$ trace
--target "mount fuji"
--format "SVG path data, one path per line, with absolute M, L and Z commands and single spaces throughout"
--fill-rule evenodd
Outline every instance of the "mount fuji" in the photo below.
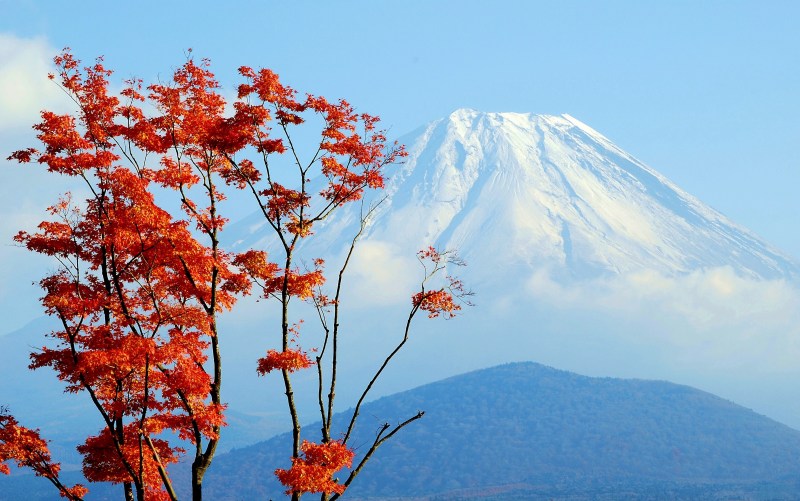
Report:
M 585 124 L 568 115 L 557 116 L 514 113 L 485 113 L 463 108 L 420 129 L 400 140 L 408 146 L 409 158 L 390 178 L 384 200 L 367 228 L 364 240 L 388 243 L 405 254 L 427 245 L 457 250 L 467 262 L 481 264 L 477 274 L 481 282 L 494 278 L 498 267 L 529 270 L 545 268 L 563 280 L 580 280 L 644 270 L 675 276 L 703 269 L 729 267 L 744 278 L 797 280 L 800 268 L 795 261 L 689 194 Z M 329 251 L 343 244 L 337 239 L 351 235 L 359 215 L 357 208 L 349 208 L 330 220 L 321 241 Z M 249 235 L 240 231 L 236 239 L 251 245 L 265 234 L 261 225 L 246 224 Z
M 568 115 L 555 116 L 520 113 L 488 113 L 462 108 L 399 139 L 410 153 L 405 162 L 391 173 L 382 201 L 364 231 L 348 281 L 352 304 L 360 305 L 351 350 L 365 358 L 379 343 L 368 332 L 386 332 L 391 308 L 406 303 L 421 273 L 414 252 L 429 245 L 456 250 L 469 266 L 454 271 L 475 291 L 477 307 L 465 312 L 464 319 L 421 326 L 416 351 L 398 361 L 397 379 L 385 386 L 386 393 L 493 364 L 529 360 L 591 375 L 664 379 L 699 387 L 752 407 L 795 426 L 800 424 L 800 390 L 786 383 L 800 374 L 796 362 L 800 354 L 800 294 L 798 290 L 800 267 L 796 261 L 688 193 L 584 123 Z M 337 262 L 359 225 L 363 208 L 348 207 L 327 219 L 302 251 Z M 257 215 L 234 224 L 226 237 L 237 246 L 269 248 L 271 235 Z
M 410 152 L 405 162 L 392 171 L 381 201 L 365 229 L 346 278 L 343 305 L 339 402 L 345 407 L 355 402 L 363 383 L 402 336 L 401 325 L 422 273 L 415 252 L 429 245 L 456 250 L 469 266 L 451 270 L 476 292 L 475 306 L 451 321 L 419 319 L 408 345 L 393 361 L 371 395 L 379 397 L 469 371 L 512 362 L 532 361 L 591 376 L 657 379 L 693 386 L 731 400 L 800 429 L 800 387 L 793 383 L 800 377 L 800 264 L 681 189 L 589 127 L 569 115 L 553 116 L 517 113 L 484 113 L 462 108 L 399 139 Z M 239 447 L 265 439 L 287 428 L 279 380 L 255 376 L 255 358 L 275 340 L 265 330 L 274 311 L 247 299 L 222 320 L 222 347 L 226 370 L 224 396 L 230 407 L 227 447 Z M 29 374 L 26 367 L 29 348 L 39 344 L 48 327 L 40 322 L 0 338 L 0 360 L 6 362 L 6 375 L 0 383 L 0 398 L 32 426 L 51 431 L 69 402 L 74 434 L 97 431 L 83 399 L 63 396 L 51 373 Z M 315 227 L 315 235 L 298 250 L 300 256 L 325 258 L 328 271 L 335 270 L 359 227 L 364 207 L 346 207 Z M 274 248 L 273 234 L 257 214 L 227 226 L 222 240 L 232 249 Z M 303 342 L 313 347 L 317 333 L 310 313 L 303 329 Z M 316 376 L 297 374 L 297 392 L 314 387 Z M 37 404 L 39 395 L 61 403 L 44 412 Z M 64 436 L 58 445 L 66 450 L 73 437 Z M 315 417 L 313 402 L 305 415 Z
M 798 265 L 684 191 L 610 142 L 605 137 L 569 115 L 554 116 L 508 113 L 481 113 L 471 110 L 460 110 L 426 128 L 411 147 L 412 156 L 390 188 L 392 216 L 381 228 L 384 235 L 401 234 L 407 240 L 423 236 L 446 248 L 465 249 L 465 258 L 500 260 L 566 268 L 575 278 L 647 268 L 670 274 L 685 273 L 695 269 L 729 265 L 744 275 L 767 278 L 798 276 Z

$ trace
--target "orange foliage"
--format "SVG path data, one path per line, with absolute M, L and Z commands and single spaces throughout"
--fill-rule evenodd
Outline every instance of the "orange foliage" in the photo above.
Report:
M 446 318 L 453 318 L 457 311 L 461 310 L 461 305 L 456 302 L 456 298 L 461 299 L 473 293 L 465 291 L 463 283 L 459 280 L 451 276 L 446 276 L 447 286 L 432 290 L 422 290 L 412 296 L 412 307 L 428 312 L 428 318 L 435 318 L 442 315 Z M 441 252 L 430 246 L 416 253 L 426 272 L 425 282 L 445 269 L 446 264 L 450 263 L 459 266 L 465 264 L 449 251 Z M 426 261 L 432 263 L 432 268 L 428 268 Z M 470 304 L 467 300 L 463 302 Z
M 83 68 L 67 49 L 55 58 L 57 73 L 51 76 L 75 101 L 79 112 L 69 116 L 45 111 L 34 128 L 42 147 L 17 150 L 8 159 L 42 164 L 50 171 L 85 181 L 92 196 L 77 205 L 68 195 L 49 209 L 52 220 L 42 222 L 34 232 L 20 232 L 14 240 L 34 252 L 57 258 L 62 267 L 41 280 L 43 309 L 62 323 L 50 336 L 54 342 L 32 354 L 30 368 L 51 367 L 70 392 L 88 392 L 106 426 L 79 448 L 84 457 L 84 473 L 91 481 L 131 482 L 150 499 L 166 498 L 158 469 L 176 461 L 182 451 L 156 436 L 167 430 L 197 445 L 196 459 L 206 470 L 216 447 L 203 448 L 199 442 L 217 440 L 225 418 L 216 369 L 218 350 L 217 314 L 232 307 L 254 284 L 265 298 L 314 300 L 317 305 L 338 305 L 319 290 L 325 281 L 321 261 L 302 273 L 291 259 L 297 242 L 312 235 L 314 226 L 343 204 L 361 199 L 365 190 L 384 187 L 384 167 L 407 155 L 402 146 L 388 144 L 375 116 L 357 113 L 349 103 L 306 94 L 302 99 L 270 69 L 239 68 L 244 79 L 230 113 L 208 61 L 190 58 L 174 72 L 171 82 L 145 86 L 141 80 L 129 79 L 118 97 L 108 90 L 111 73 L 100 59 Z M 251 193 L 284 248 L 286 259 L 279 265 L 269 261 L 265 251 L 250 250 L 236 256 L 219 248 L 219 233 L 228 222 L 219 211 L 225 185 Z M 293 492 L 342 492 L 344 488 L 330 477 L 352 461 L 353 454 L 342 442 L 303 443 L 304 458 L 294 458 L 292 469 L 275 472 Z M 49 460 L 43 440 L 8 417 L 2 430 L 8 433 L 0 451 L 0 462 L 11 459 L 36 469 L 30 453 Z M 258 372 L 293 371 L 313 365 L 305 351 L 271 349 L 258 362 Z M 305 165 L 289 137 L 289 129 L 306 123 L 309 117 L 323 122 L 316 151 Z M 443 289 L 416 296 L 414 306 L 435 315 L 451 315 L 458 308 Z M 299 184 L 287 187 L 277 182 L 271 158 L 282 156 L 300 173 Z M 183 212 L 171 213 L 156 203 L 153 187 L 175 192 Z M 316 194 L 307 189 L 312 165 L 325 182 Z M 283 347 L 298 333 L 283 327 Z M 83 493 L 81 486 L 61 491 L 78 499 Z M 261 165 L 246 157 L 255 155 Z
M 36 128 L 43 152 L 30 148 L 11 155 L 20 162 L 37 161 L 55 172 L 84 179 L 93 195 L 80 207 L 66 197 L 48 211 L 56 220 L 43 222 L 36 233 L 20 232 L 14 239 L 34 252 L 57 257 L 63 268 L 41 280 L 45 312 L 59 318 L 64 328 L 51 334 L 56 344 L 31 354 L 31 368 L 52 367 L 71 392 L 89 391 L 107 427 L 79 448 L 85 457 L 85 475 L 92 480 L 131 482 L 147 491 L 149 499 L 165 495 L 156 468 L 176 461 L 179 450 L 160 439 L 144 440 L 167 429 L 191 441 L 218 439 L 224 405 L 214 401 L 212 377 L 204 367 L 211 339 L 215 337 L 215 314 L 235 304 L 236 295 L 249 291 L 248 277 L 231 266 L 232 257 L 216 248 L 216 234 L 227 221 L 217 213 L 214 205 L 225 197 L 209 184 L 207 207 L 190 200 L 184 190 L 202 181 L 193 169 L 199 165 L 214 170 L 220 163 L 202 155 L 202 148 L 234 148 L 249 141 L 244 125 L 244 141 L 230 130 L 236 126 L 219 118 L 225 101 L 207 90 L 217 86 L 205 64 L 198 66 L 190 61 L 175 73 L 174 86 L 151 86 L 151 98 L 164 114 L 150 120 L 136 104 L 145 100 L 139 81 L 131 80 L 121 95 L 129 100 L 125 105 L 108 93 L 108 72 L 100 61 L 80 71 L 78 62 L 66 51 L 56 58 L 61 86 L 73 97 L 80 110 L 76 117 L 45 112 Z M 178 219 L 155 203 L 152 182 L 180 191 L 187 218 Z M 136 148 L 159 155 L 160 168 L 154 171 L 138 164 L 131 156 Z M 139 449 L 154 443 L 159 461 L 147 459 L 139 468 Z M 190 229 L 192 223 L 213 245 L 202 244 Z M 183 148 L 191 162 L 164 154 Z M 129 167 L 117 164 L 123 157 L 133 162 Z
M 59 489 L 61 496 L 73 500 L 81 500 L 89 491 L 80 483 L 72 487 L 67 487 L 61 484 L 58 478 L 60 464 L 52 462 L 49 450 L 46 441 L 41 438 L 38 430 L 32 430 L 19 425 L 15 418 L 4 413 L 0 413 L 0 473 L 8 475 L 10 471 L 6 462 L 15 461 L 18 466 L 31 468 L 37 475 L 48 479 Z
M 285 492 L 290 495 L 294 492 L 305 493 L 333 493 L 342 494 L 346 487 L 332 478 L 335 473 L 345 467 L 351 467 L 354 452 L 337 440 L 319 444 L 303 441 L 301 448 L 304 457 L 296 457 L 292 459 L 292 465 L 289 470 L 277 469 L 275 473 L 281 483 L 289 488 Z
M 310 367 L 313 364 L 304 351 L 288 349 L 281 352 L 273 350 L 268 350 L 267 356 L 258 359 L 258 364 L 257 371 L 260 375 L 264 375 L 274 370 L 283 370 L 292 372 Z
M 278 265 L 268 261 L 266 252 L 255 250 L 249 250 L 238 255 L 234 260 L 234 264 L 240 267 L 251 277 L 256 280 L 264 282 L 272 280 L 277 273 L 279 269 Z
M 83 474 L 90 482 L 102 482 L 121 483 L 130 481 L 132 475 L 129 469 L 138 472 L 141 466 L 142 472 L 142 482 L 147 488 L 147 499 L 160 499 L 164 496 L 160 488 L 160 477 L 158 471 L 158 466 L 148 445 L 143 445 L 144 453 L 140 455 L 140 448 L 138 423 L 132 423 L 124 427 L 121 433 L 122 437 L 113 437 L 107 428 L 102 430 L 99 435 L 87 438 L 83 445 L 78 446 L 78 451 L 84 455 L 83 466 Z M 152 442 L 161 462 L 165 466 L 178 461 L 178 454 L 182 449 L 170 447 L 166 441 L 153 438 Z
M 452 294 L 443 289 L 438 290 L 419 292 L 412 297 L 412 304 L 425 311 L 429 312 L 428 317 L 433 318 L 443 315 L 447 318 L 451 318 L 455 316 L 455 312 L 461 309 L 460 305 L 454 302 Z

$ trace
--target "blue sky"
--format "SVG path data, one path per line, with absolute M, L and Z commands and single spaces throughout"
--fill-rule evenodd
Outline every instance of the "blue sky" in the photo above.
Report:
M 800 258 L 800 234 L 795 227 L 800 201 L 796 193 L 800 175 L 800 54 L 799 3 L 788 1 L 557 1 L 459 1 L 405 0 L 401 2 L 351 1 L 324 2 L 208 1 L 71 2 L 20 0 L 0 0 L 0 147 L 5 152 L 30 144 L 29 126 L 36 118 L 38 109 L 55 102 L 57 92 L 50 83 L 26 84 L 35 75 L 43 79 L 48 59 L 65 45 L 86 62 L 101 54 L 120 80 L 134 75 L 148 80 L 167 79 L 192 47 L 196 56 L 210 58 L 222 83 L 232 90 L 237 82 L 234 70 L 241 65 L 272 67 L 294 88 L 334 98 L 343 96 L 362 111 L 380 115 L 395 137 L 464 106 L 481 110 L 572 114 L 693 194 L 793 256 Z M 54 181 L 2 164 L 4 211 L 28 207 L 30 215 L 10 219 L 0 236 L 7 242 L 16 223 L 32 220 L 37 199 L 26 188 L 51 186 Z
M 696 196 L 795 256 L 800 258 L 800 235 L 794 224 L 800 201 L 795 192 L 800 176 L 800 65 L 800 3 L 789 1 L 452 1 L 406 0 L 399 2 L 351 1 L 324 2 L 200 1 L 74 2 L 3 0 L 0 31 L 21 38 L 42 37 L 51 48 L 71 47 L 86 62 L 101 54 L 120 77 L 166 78 L 190 46 L 198 56 L 211 58 L 223 82 L 233 87 L 235 68 L 242 64 L 271 67 L 296 88 L 333 97 L 345 97 L 362 110 L 379 114 L 399 135 L 462 106 L 483 110 L 570 114 L 592 126 Z

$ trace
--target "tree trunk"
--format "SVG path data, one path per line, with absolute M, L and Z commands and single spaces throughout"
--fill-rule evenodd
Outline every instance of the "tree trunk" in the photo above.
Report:
M 192 469 L 192 501 L 202 501 L 202 487 L 203 473 L 204 472 L 200 471 L 199 465 L 193 464 Z

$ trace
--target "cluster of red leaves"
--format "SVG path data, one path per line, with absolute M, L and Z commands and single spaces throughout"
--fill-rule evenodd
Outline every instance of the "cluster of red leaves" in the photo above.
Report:
M 113 437 L 109 429 L 104 429 L 99 435 L 88 437 L 84 443 L 78 447 L 78 451 L 84 455 L 83 466 L 84 474 L 89 482 L 105 482 L 118 483 L 129 482 L 131 478 L 131 470 L 137 472 L 141 471 L 141 480 L 146 489 L 146 498 L 158 501 L 166 501 L 170 498 L 160 487 L 161 481 L 158 469 L 159 463 L 164 466 L 178 462 L 178 453 L 183 452 L 180 448 L 171 447 L 166 440 L 152 439 L 149 443 L 141 444 L 138 437 L 149 431 L 140 431 L 137 423 L 130 423 L 119 432 L 121 437 Z M 120 453 L 126 458 L 124 462 L 119 459 Z M 144 451 L 139 451 L 141 445 Z
M 434 246 L 430 246 L 417 252 L 417 256 L 420 261 L 428 260 L 437 265 L 441 263 L 446 260 L 446 255 L 438 250 Z
M 313 297 L 317 288 L 324 284 L 325 278 L 323 271 L 319 267 L 322 263 L 321 259 L 314 262 L 317 268 L 306 273 L 302 273 L 295 269 L 280 270 L 277 264 L 268 262 L 266 252 L 255 250 L 249 250 L 235 257 L 233 263 L 241 268 L 254 282 L 261 290 L 262 296 L 266 298 L 285 290 L 286 295 L 303 299 L 309 299 Z
M 429 318 L 435 318 L 442 314 L 446 318 L 451 318 L 455 316 L 455 312 L 461 309 L 461 306 L 455 302 L 451 293 L 442 288 L 437 290 L 418 292 L 412 298 L 412 305 L 422 310 L 427 311 Z
M 287 188 L 276 182 L 272 182 L 270 187 L 261 191 L 261 195 L 265 197 L 267 201 L 266 205 L 268 213 L 267 216 L 270 220 L 279 221 L 283 218 L 289 217 L 298 213 L 300 209 L 309 206 L 310 196 L 306 193 L 296 190 Z
M 78 484 L 72 487 L 67 487 L 61 484 L 58 478 L 60 464 L 52 462 L 47 442 L 41 438 L 38 430 L 32 430 L 19 425 L 16 419 L 4 413 L 0 413 L 0 473 L 11 474 L 6 462 L 13 461 L 20 467 L 31 468 L 37 476 L 46 478 L 59 488 L 61 496 L 73 500 L 80 500 L 89 492 L 83 485 Z
M 329 183 L 320 193 L 333 206 L 360 199 L 365 188 L 382 188 L 384 180 L 382 172 L 383 167 L 405 156 L 404 148 L 397 146 L 387 148 L 385 134 L 377 129 L 378 118 L 367 114 L 357 114 L 352 106 L 342 99 L 335 103 L 319 96 L 307 95 L 304 100 L 298 100 L 296 91 L 290 87 L 283 85 L 275 73 L 267 69 L 257 71 L 243 66 L 239 73 L 249 81 L 239 86 L 238 97 L 250 103 L 255 102 L 263 109 L 272 110 L 267 115 L 274 116 L 283 130 L 306 122 L 305 113 L 311 113 L 321 117 L 324 123 L 319 144 L 321 171 Z M 269 218 L 278 223 L 280 217 L 294 215 L 297 220 L 292 220 L 286 228 L 289 232 L 303 237 L 309 235 L 309 227 L 300 215 L 299 208 L 308 206 L 309 196 L 305 191 L 287 190 L 274 182 L 262 193 L 268 198 Z M 262 128 L 253 144 L 261 154 L 282 153 L 286 151 L 283 140 L 270 138 L 268 128 Z M 241 170 L 240 180 L 245 181 L 251 178 L 245 174 L 246 168 Z
M 277 275 L 279 268 L 277 264 L 268 261 L 266 252 L 252 249 L 235 256 L 233 263 L 241 268 L 253 279 L 263 284 L 271 280 Z M 265 294 L 272 291 L 265 290 Z
M 260 375 L 264 375 L 274 370 L 280 370 L 292 372 L 310 367 L 313 363 L 305 352 L 288 348 L 281 352 L 269 349 L 266 356 L 258 359 L 257 371 Z
M 140 470 L 139 451 L 146 438 L 138 432 L 140 424 L 154 435 L 169 427 L 183 438 L 197 441 L 197 432 L 212 439 L 223 422 L 222 407 L 207 400 L 211 379 L 203 367 L 210 329 L 209 316 L 201 305 L 211 300 L 210 284 L 188 280 L 187 268 L 196 276 L 210 275 L 211 258 L 203 247 L 195 243 L 183 223 L 173 222 L 166 213 L 158 209 L 144 190 L 144 181 L 122 170 L 109 172 L 105 197 L 91 200 L 76 222 L 68 218 L 65 210 L 63 221 L 41 225 L 39 234 L 19 234 L 17 240 L 34 251 L 58 256 L 64 262 L 83 263 L 46 277 L 41 283 L 45 293 L 42 302 L 49 314 L 59 317 L 65 328 L 52 334 L 58 344 L 31 354 L 31 368 L 52 367 L 71 391 L 90 391 L 113 430 L 107 428 L 78 449 L 84 456 L 84 474 L 92 481 L 129 482 L 133 477 L 148 493 L 148 498 L 165 498 L 156 464 L 147 454 Z M 177 460 L 178 449 L 170 447 L 165 441 L 154 440 L 162 466 Z M 122 431 L 123 418 L 132 421 Z M 218 304 L 232 304 L 231 298 Z
M 316 289 L 326 281 L 322 270 L 314 270 L 307 273 L 300 273 L 293 271 L 286 271 L 284 276 L 274 280 L 273 286 L 277 286 L 285 281 L 288 294 L 303 299 L 309 299 L 313 297 Z
M 459 280 L 451 276 L 446 276 L 447 285 L 433 290 L 422 290 L 412 296 L 412 307 L 428 312 L 428 318 L 435 318 L 441 315 L 448 319 L 454 317 L 457 311 L 461 310 L 461 306 L 456 300 L 472 294 L 465 290 L 463 283 Z M 429 247 L 416 253 L 426 272 L 426 281 L 443 270 L 448 263 L 461 266 L 463 262 L 453 256 L 451 252 L 441 252 L 433 247 Z M 430 262 L 433 266 L 429 269 L 425 262 Z
M 338 441 L 332 441 L 320 444 L 303 441 L 301 450 L 304 457 L 296 457 L 292 459 L 292 465 L 289 470 L 277 469 L 275 473 L 281 483 L 288 488 L 285 493 L 290 494 L 294 492 L 303 493 L 333 493 L 342 494 L 345 490 L 345 485 L 339 483 L 332 477 L 343 467 L 351 468 L 354 452 L 345 445 Z

